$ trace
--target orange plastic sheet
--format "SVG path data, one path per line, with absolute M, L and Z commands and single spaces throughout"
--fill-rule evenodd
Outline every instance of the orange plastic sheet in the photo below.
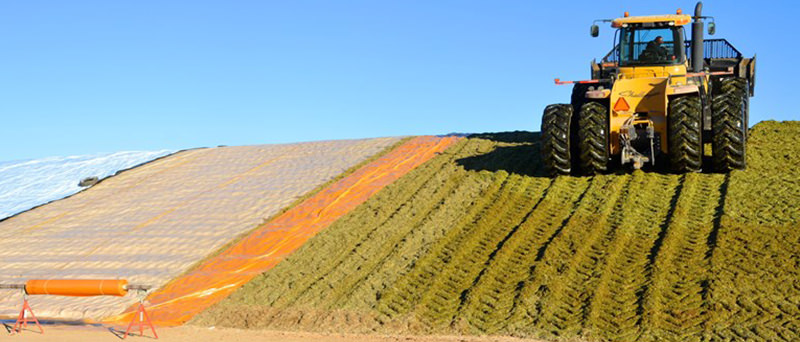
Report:
M 257 275 L 270 269 L 320 231 L 365 201 L 374 194 L 456 142 L 458 137 L 443 137 L 423 136 L 412 139 L 380 158 L 333 184 L 271 221 L 264 224 L 241 241 L 187 274 L 175 279 L 148 297 L 148 309 L 154 324 L 165 326 L 181 325 L 213 304 L 223 299 Z M 107 323 L 123 323 L 129 321 L 136 308 L 131 306 L 123 314 L 106 319 Z

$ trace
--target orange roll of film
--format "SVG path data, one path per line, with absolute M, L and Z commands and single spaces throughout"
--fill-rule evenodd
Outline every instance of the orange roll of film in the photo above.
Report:
M 38 279 L 36 280 L 27 280 L 25 288 L 26 293 L 30 295 L 45 295 L 76 296 L 80 297 L 89 296 L 123 296 L 127 294 L 127 280 L 99 279 Z

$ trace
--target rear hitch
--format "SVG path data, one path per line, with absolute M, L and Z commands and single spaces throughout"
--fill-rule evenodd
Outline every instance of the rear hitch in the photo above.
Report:
M 648 119 L 644 122 L 634 123 L 634 115 L 622 125 L 620 132 L 620 138 L 622 147 L 621 156 L 621 164 L 632 163 L 634 169 L 640 169 L 648 162 L 655 166 L 655 132 L 651 121 Z M 640 149 L 644 149 L 643 153 L 636 149 L 634 145 L 638 146 Z M 638 124 L 639 128 L 636 127 Z

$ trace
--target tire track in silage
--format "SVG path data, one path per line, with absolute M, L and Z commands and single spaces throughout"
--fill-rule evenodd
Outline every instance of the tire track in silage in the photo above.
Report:
M 707 315 L 703 297 L 704 289 L 709 280 L 710 264 L 707 257 L 709 250 L 707 243 L 708 237 L 712 234 L 725 176 L 717 174 L 702 174 L 692 173 L 685 175 L 675 209 L 670 219 L 666 234 L 650 271 L 652 275 L 652 283 L 645 293 L 643 304 L 643 319 L 641 325 L 645 330 L 641 340 L 650 341 L 699 341 L 703 338 Z
M 800 294 L 800 274 L 797 270 L 800 265 L 800 227 L 751 226 L 732 224 L 724 224 L 721 230 L 719 243 L 712 258 L 712 278 L 708 300 L 712 315 L 709 319 L 709 339 L 714 341 L 800 341 Z
M 647 271 L 650 261 L 650 253 L 667 219 L 679 181 L 677 176 L 652 174 L 647 175 L 640 171 L 634 171 L 634 177 L 644 178 L 640 187 L 631 189 L 624 208 L 621 225 L 616 228 L 615 241 L 609 246 L 607 262 L 603 268 L 599 281 L 592 297 L 584 328 L 587 337 L 613 341 L 632 341 L 638 339 L 641 333 L 640 324 L 641 317 L 640 306 L 641 295 L 648 285 Z
M 508 174 L 503 172 L 494 173 L 492 182 L 486 190 L 469 209 L 468 213 L 436 242 L 427 253 L 418 260 L 411 271 L 400 278 L 386 292 L 382 294 L 377 306 L 381 322 L 386 323 L 399 316 L 408 314 L 420 299 L 423 293 L 428 290 L 441 268 L 441 265 L 447 263 L 459 248 L 462 240 L 473 223 L 482 219 L 490 209 L 499 204 L 498 200 L 503 194 L 508 186 Z
M 359 309 L 374 309 L 384 293 L 394 284 L 396 280 L 411 271 L 419 259 L 430 249 L 434 242 L 443 236 L 459 222 L 468 216 L 471 208 L 486 191 L 493 180 L 489 177 L 479 176 L 474 173 L 469 173 L 452 195 L 443 202 L 440 208 L 418 227 L 414 229 L 392 249 L 392 255 L 384 259 L 380 265 L 376 265 L 375 269 L 352 293 L 343 305 Z
M 471 285 L 500 241 L 521 221 L 528 209 L 538 201 L 549 183 L 552 189 L 555 185 L 548 180 L 512 175 L 508 178 L 512 186 L 498 200 L 498 205 L 493 207 L 481 220 L 476 221 L 463 239 L 460 247 L 445 264 L 440 265 L 441 270 L 428 290 L 422 297 L 415 311 L 415 316 L 427 327 L 433 330 L 450 327 L 456 315 L 465 292 Z
M 558 336 L 576 335 L 581 328 L 587 299 L 590 294 L 586 286 L 595 275 L 594 271 L 603 260 L 606 247 L 613 236 L 613 219 L 622 207 L 624 197 L 632 182 L 629 175 L 623 176 L 597 176 L 576 209 L 571 218 L 562 231 L 541 254 L 541 260 L 530 270 L 530 274 L 522 281 L 516 284 L 515 295 L 507 325 L 508 332 L 531 335 L 536 331 L 549 331 Z
M 745 211 L 748 215 L 759 214 L 750 212 L 745 197 L 748 192 L 747 187 L 754 182 L 775 182 L 775 170 L 764 170 L 763 173 L 748 175 L 736 172 L 729 175 L 729 191 L 724 204 L 711 259 L 711 279 L 708 291 L 708 307 L 711 312 L 707 339 L 713 341 L 800 341 L 800 225 L 793 223 L 774 222 L 775 216 L 758 223 L 749 221 L 749 217 L 732 217 Z M 759 205 L 779 206 L 786 196 L 780 192 L 787 189 L 774 189 L 762 194 L 764 203 Z M 773 209 L 768 214 L 787 212 Z
M 540 250 L 553 239 L 570 219 L 576 205 L 581 202 L 585 194 L 597 183 L 597 179 L 589 179 L 573 177 L 562 177 L 557 179 L 556 183 L 538 203 L 530 209 L 521 223 L 514 228 L 507 239 L 500 245 L 482 271 L 467 294 L 465 302 L 458 315 L 479 333 L 495 333 L 505 328 L 513 307 L 516 287 L 528 277 L 528 270 L 536 263 Z M 606 180 L 601 178 L 600 184 Z

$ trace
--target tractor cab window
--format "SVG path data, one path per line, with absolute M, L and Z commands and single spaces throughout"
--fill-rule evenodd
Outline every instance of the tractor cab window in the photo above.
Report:
M 644 28 L 640 27 L 624 28 L 620 29 L 620 39 L 618 50 L 620 54 L 619 59 L 621 66 L 646 65 L 666 65 L 683 64 L 685 61 L 685 46 L 683 36 L 683 31 L 679 28 L 669 26 L 660 28 Z

